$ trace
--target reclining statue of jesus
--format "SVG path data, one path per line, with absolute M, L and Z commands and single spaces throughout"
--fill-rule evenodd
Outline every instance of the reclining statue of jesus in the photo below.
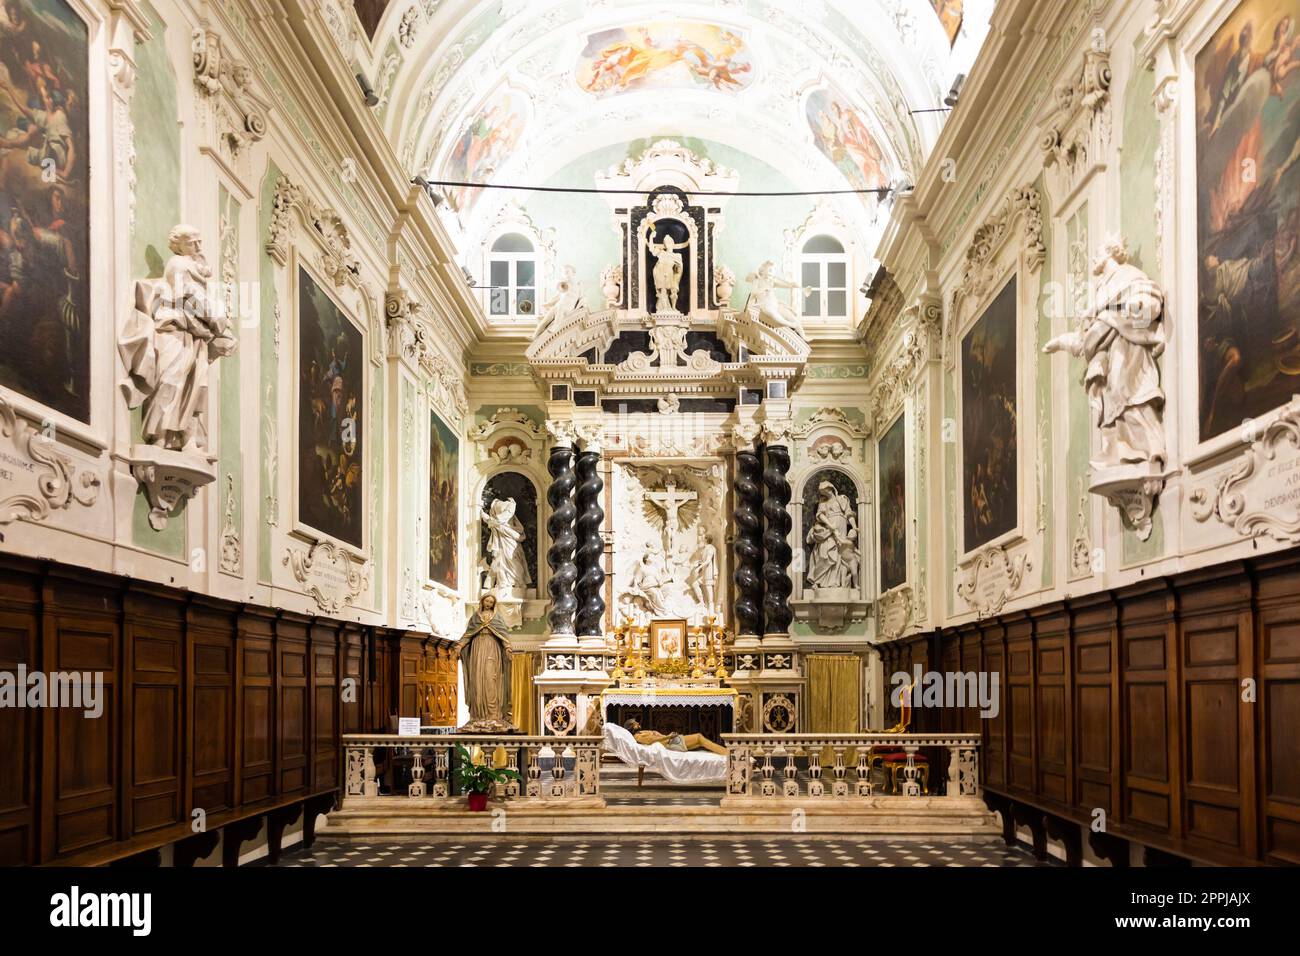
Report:
M 685 752 L 702 749 L 723 756 L 727 755 L 727 749 L 699 734 L 665 734 L 650 730 L 641 730 L 638 721 L 629 720 L 624 724 L 624 728 L 632 732 L 635 740 L 640 745 L 647 746 L 657 743 L 672 751 Z

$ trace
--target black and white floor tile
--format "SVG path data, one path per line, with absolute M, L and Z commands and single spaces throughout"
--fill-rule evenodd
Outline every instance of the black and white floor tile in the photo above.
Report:
M 893 842 L 851 839 L 728 839 L 656 841 L 606 839 L 583 841 L 506 838 L 418 844 L 359 844 L 319 841 L 308 851 L 285 852 L 280 867 L 820 867 L 1030 867 L 1054 865 L 1037 861 L 1026 849 L 1006 847 L 1002 842 Z

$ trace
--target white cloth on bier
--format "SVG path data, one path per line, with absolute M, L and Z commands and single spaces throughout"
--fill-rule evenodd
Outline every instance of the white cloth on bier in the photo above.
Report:
M 630 732 L 614 723 L 606 723 L 604 729 L 605 748 L 627 764 L 652 770 L 674 783 L 705 784 L 723 783 L 726 779 L 727 757 L 704 750 L 682 752 L 669 750 L 661 744 L 644 745 L 637 743 Z

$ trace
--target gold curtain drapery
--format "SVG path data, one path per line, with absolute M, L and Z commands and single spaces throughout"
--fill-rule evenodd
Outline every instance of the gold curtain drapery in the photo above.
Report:
M 539 652 L 516 652 L 511 654 L 511 698 L 513 713 L 513 723 L 525 734 L 535 736 L 538 732 L 538 718 L 533 681 L 540 658 Z
M 811 655 L 806 660 L 808 681 L 809 731 L 815 733 L 855 733 L 860 731 L 862 665 L 857 655 Z

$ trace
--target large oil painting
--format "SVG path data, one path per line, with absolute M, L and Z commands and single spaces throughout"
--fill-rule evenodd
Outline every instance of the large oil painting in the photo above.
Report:
M 806 115 L 815 142 L 818 148 L 845 176 L 855 189 L 875 189 L 887 184 L 884 155 L 876 139 L 870 131 L 860 111 L 854 107 L 836 90 L 824 86 L 813 90 L 806 102 Z
M 880 539 L 880 591 L 885 592 L 906 582 L 907 575 L 907 559 L 906 542 L 908 523 L 906 496 L 906 415 L 900 415 L 879 440 L 878 451 L 880 500 L 879 515 Z
M 300 268 L 298 298 L 299 359 L 298 496 L 299 520 L 311 528 L 357 548 L 363 548 L 364 378 L 365 353 L 362 333 L 305 269 Z
M 1200 353 L 1199 420 L 1201 441 L 1217 436 L 1286 402 L 1300 387 L 1300 40 L 1296 35 L 1300 0 L 1245 0 L 1222 25 L 1196 58 L 1196 113 Z
M 529 103 L 527 95 L 507 87 L 501 87 L 492 94 L 461 131 L 447 162 L 445 179 L 457 182 L 489 182 L 512 156 L 528 123 Z M 456 213 L 465 214 L 471 210 L 484 190 L 470 187 L 448 187 L 447 200 Z
M 754 68 L 748 45 L 740 34 L 718 25 L 683 21 L 666 21 L 604 30 L 589 36 L 576 71 L 577 81 L 583 90 L 603 97 L 636 90 L 703 87 L 728 92 L 743 90 L 753 82 Z
M 984 545 L 1013 529 L 1017 523 L 1018 486 L 1017 463 L 1017 403 L 1016 308 L 1017 282 L 1009 282 L 961 341 L 962 438 L 964 506 L 964 550 L 968 552 Z
M 0 6 L 0 123 L 5 131 L 0 137 L 0 384 L 81 422 L 90 420 L 89 226 L 88 32 L 84 23 L 63 0 L 5 0 Z
M 458 587 L 459 466 L 459 438 L 434 412 L 430 414 L 429 528 L 429 579 L 454 589 Z

